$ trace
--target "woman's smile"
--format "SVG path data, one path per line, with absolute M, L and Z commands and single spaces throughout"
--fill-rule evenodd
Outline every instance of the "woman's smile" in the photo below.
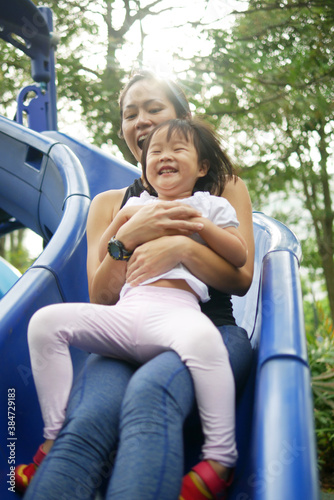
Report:
M 165 93 L 160 87 L 159 83 L 143 80 L 135 83 L 128 91 L 123 101 L 122 122 L 122 129 L 124 138 L 129 148 L 136 159 L 140 161 L 144 140 L 157 124 L 176 117 L 176 112 L 173 104 L 170 102 Z
M 139 135 L 138 140 L 137 138 L 137 143 L 138 147 L 142 150 L 143 148 L 143 144 L 146 138 L 147 138 L 149 134 L 147 133 Z

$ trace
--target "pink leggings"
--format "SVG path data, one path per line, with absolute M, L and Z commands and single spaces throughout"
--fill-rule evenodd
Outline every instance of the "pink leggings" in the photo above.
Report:
M 64 421 L 66 407 L 72 383 L 72 364 L 68 346 L 71 345 L 96 354 L 118 358 L 142 364 L 166 350 L 175 350 L 190 371 L 194 384 L 196 397 L 205 440 L 202 451 L 204 459 L 216 460 L 227 466 L 234 467 L 237 457 L 235 438 L 235 393 L 234 380 L 228 357 L 228 353 L 219 331 L 209 319 L 201 311 L 196 298 L 192 293 L 181 290 L 148 286 L 140 286 L 129 290 L 115 306 L 107 306 L 85 303 L 64 303 L 47 306 L 36 312 L 29 323 L 28 338 L 32 368 L 44 422 L 44 438 L 55 439 Z

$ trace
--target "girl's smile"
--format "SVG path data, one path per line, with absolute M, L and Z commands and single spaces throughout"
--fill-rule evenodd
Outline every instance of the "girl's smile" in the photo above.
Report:
M 209 167 L 205 161 L 199 161 L 197 151 L 191 139 L 187 140 L 181 133 L 174 131 L 168 140 L 168 127 L 163 127 L 156 132 L 152 138 L 147 152 L 146 165 L 146 175 L 149 182 L 158 194 L 159 198 L 169 200 L 173 200 L 191 196 L 197 179 L 206 175 Z

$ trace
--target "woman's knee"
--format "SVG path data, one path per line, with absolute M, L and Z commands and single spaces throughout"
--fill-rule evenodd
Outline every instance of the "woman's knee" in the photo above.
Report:
M 114 451 L 117 442 L 121 407 L 126 388 L 136 367 L 125 362 L 92 354 L 87 360 L 72 389 L 70 396 L 64 424 L 58 438 L 72 447 L 79 447 L 86 446 L 94 450 L 98 450 L 104 455 L 110 450 Z
M 192 380 L 189 371 L 176 353 L 171 351 L 159 355 L 138 369 L 132 378 L 127 388 L 123 403 L 122 415 L 124 420 L 126 416 L 135 414 L 141 419 L 147 419 L 157 421 L 166 418 L 166 412 L 170 412 L 178 414 L 182 420 L 187 416 L 191 409 L 194 402 L 194 392 Z
M 87 359 L 84 366 L 74 382 L 69 399 L 67 411 L 68 418 L 75 419 L 79 422 L 83 419 L 95 422 L 107 422 L 119 418 L 119 414 L 122 403 L 127 387 L 132 376 L 135 371 L 135 367 L 126 362 L 93 354 L 91 354 Z

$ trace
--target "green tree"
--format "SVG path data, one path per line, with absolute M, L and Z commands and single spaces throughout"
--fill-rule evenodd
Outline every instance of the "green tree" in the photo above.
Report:
M 289 202 L 279 213 L 285 212 L 286 220 L 292 222 L 304 217 L 305 244 L 303 250 L 305 254 L 309 247 L 314 258 L 314 247 L 309 244 L 310 237 L 315 239 L 318 257 L 315 263 L 308 256 L 305 262 L 313 267 L 320 264 L 326 284 L 332 319 L 334 311 L 333 169 L 334 57 L 334 4 L 315 0 L 306 1 L 292 0 L 277 1 L 261 0 L 251 0 L 245 12 L 236 14 L 236 23 L 230 31 L 218 30 L 211 31 L 212 52 L 209 58 L 195 58 L 190 76 L 196 75 L 196 89 L 206 87 L 198 96 L 197 105 L 201 104 L 204 114 L 224 131 L 233 130 L 230 138 L 244 177 L 250 188 L 255 207 L 260 208 L 267 199 L 272 200 L 272 192 L 281 192 Z
M 141 67 L 144 56 L 145 22 L 154 23 L 154 19 L 173 9 L 177 12 L 180 7 L 175 6 L 175 2 L 164 0 L 97 0 L 93 3 L 89 0 L 33 0 L 38 7 L 44 5 L 51 8 L 54 14 L 54 30 L 59 39 L 56 55 L 58 106 L 58 117 L 60 122 L 66 122 L 66 114 L 72 109 L 80 122 L 85 124 L 95 144 L 99 146 L 103 144 L 116 145 L 126 160 L 136 163 L 124 142 L 118 136 L 120 124 L 118 101 L 119 94 L 124 82 L 126 72 L 132 67 Z M 5 98 L 0 106 L 0 112 L 5 114 L 11 104 L 11 119 L 14 113 L 13 106 L 18 90 L 24 85 L 31 82 L 29 75 L 29 62 L 26 57 L 16 49 L 7 45 L 0 40 L 0 80 Z M 128 38 L 135 30 L 137 34 L 136 53 L 130 61 L 125 59 L 122 50 L 129 43 Z M 207 4 L 209 0 L 204 0 L 203 7 Z M 182 21 L 183 27 L 188 21 Z
M 29 253 L 27 249 L 24 244 L 25 229 L 20 229 L 10 233 L 7 237 L 0 237 L 0 256 L 9 262 L 17 269 L 23 274 L 33 262 L 33 259 L 30 258 Z
M 304 305 L 306 324 L 306 331 L 308 343 L 308 355 L 310 367 L 312 375 L 312 384 L 314 404 L 314 408 L 315 426 L 318 449 L 318 460 L 320 471 L 320 476 L 323 488 L 333 488 L 334 452 L 334 347 L 333 341 L 334 339 L 334 333 L 333 324 L 329 316 L 328 304 L 327 301 L 320 301 L 311 303 L 305 300 Z
M 67 122 L 68 111 L 74 111 L 78 125 L 82 123 L 87 127 L 95 144 L 99 146 L 103 144 L 115 145 L 122 153 L 125 159 L 135 164 L 135 160 L 123 141 L 117 136 L 120 125 L 118 99 L 129 64 L 140 67 L 144 57 L 144 44 L 145 34 L 143 26 L 144 21 L 150 21 L 172 9 L 177 9 L 174 2 L 167 0 L 97 0 L 93 3 L 89 0 L 32 0 L 38 6 L 46 5 L 52 9 L 54 16 L 54 31 L 59 39 L 56 54 L 57 88 L 58 100 L 58 118 L 60 125 Z M 0 81 L 2 93 L 0 112 L 9 118 L 14 118 L 16 105 L 16 96 L 22 87 L 31 83 L 29 58 L 20 51 L 0 39 Z M 137 38 L 137 56 L 134 54 L 134 61 L 123 61 L 121 51 L 126 44 L 129 33 L 139 27 L 140 34 Z M 204 0 L 203 5 L 207 4 L 208 0 Z

